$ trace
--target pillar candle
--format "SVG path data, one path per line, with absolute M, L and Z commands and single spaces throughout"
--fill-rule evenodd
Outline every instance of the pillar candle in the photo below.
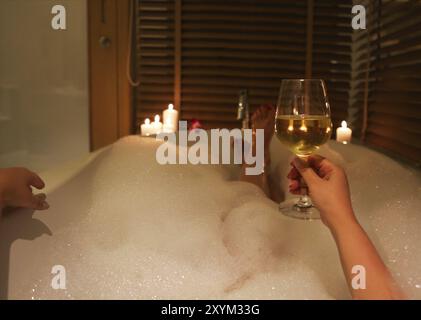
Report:
M 352 131 L 351 129 L 347 127 L 347 122 L 342 120 L 341 127 L 338 127 L 336 133 L 336 140 L 341 143 L 346 144 L 350 143 L 352 135 Z
M 170 132 L 174 132 L 177 130 L 178 122 L 178 111 L 174 109 L 174 108 L 173 104 L 169 104 L 168 107 L 168 109 L 164 110 L 163 115 L 163 119 L 164 127 L 165 125 L 169 131 L 169 129 L 174 130 Z

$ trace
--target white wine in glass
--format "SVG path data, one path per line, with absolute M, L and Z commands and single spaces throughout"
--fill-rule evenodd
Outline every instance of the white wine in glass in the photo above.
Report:
M 279 141 L 304 161 L 330 139 L 332 129 L 332 125 L 330 115 L 330 108 L 325 84 L 323 80 L 305 79 L 291 79 L 282 81 L 277 106 L 275 125 L 276 135 Z M 303 180 L 301 180 L 302 190 L 300 199 L 291 199 L 281 203 L 279 207 L 281 212 L 286 215 L 291 217 L 308 220 L 319 219 L 320 215 L 317 209 L 313 205 L 309 196 Z

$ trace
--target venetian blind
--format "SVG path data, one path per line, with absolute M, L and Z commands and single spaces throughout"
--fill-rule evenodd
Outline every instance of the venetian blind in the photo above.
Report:
M 163 0 L 143 1 L 137 1 L 136 34 L 136 59 L 135 63 L 137 72 L 137 79 L 140 83 L 135 93 L 137 117 L 139 121 L 147 117 L 152 118 L 156 114 L 160 114 L 166 105 L 173 101 L 174 93 L 173 87 L 174 85 L 174 0 Z
M 360 124 L 362 140 L 369 145 L 377 147 L 404 158 L 419 166 L 421 161 L 421 1 L 382 1 L 378 0 L 368 4 L 367 11 L 368 16 L 367 31 L 356 36 L 356 44 L 358 57 L 356 74 L 356 78 L 358 82 L 356 100 L 353 106 L 359 111 L 356 122 Z
M 318 0 L 314 2 L 314 15 L 312 61 L 312 77 L 324 79 L 327 85 L 330 103 L 332 110 L 332 120 L 334 127 L 340 126 L 341 121 L 347 119 L 348 115 L 349 100 L 351 73 L 351 56 L 352 52 L 351 47 L 352 42 L 351 13 L 352 6 L 350 1 L 340 1 Z
M 281 78 L 291 78 L 304 77 L 306 52 L 306 0 L 292 1 L 241 1 L 227 1 L 223 0 L 205 1 L 183 0 L 182 13 L 182 97 L 181 104 L 182 116 L 187 119 L 198 118 L 208 126 L 232 127 L 240 125 L 236 120 L 236 112 L 239 89 L 248 89 L 251 109 L 263 103 L 276 103 Z
M 157 0 L 153 1 L 138 1 L 137 38 L 138 43 L 137 62 L 138 77 L 141 83 L 137 91 L 137 111 L 139 122 L 159 111 L 179 96 L 180 100 L 181 118 L 188 120 L 196 117 L 207 127 L 237 127 L 241 124 L 235 118 L 240 89 L 248 89 L 251 110 L 264 103 L 276 103 L 280 84 L 283 78 L 303 78 L 309 75 L 314 78 L 327 79 L 332 109 L 332 116 L 335 124 L 346 118 L 350 83 L 351 66 L 351 1 L 319 0 L 315 1 L 303 0 L 242 0 L 192 0 L 170 1 Z M 176 43 L 176 33 L 177 19 L 180 30 L 180 43 Z M 181 58 L 178 75 L 176 58 L 177 46 Z M 178 93 L 174 81 L 178 78 L 181 84 Z M 177 5 L 181 13 L 177 17 Z

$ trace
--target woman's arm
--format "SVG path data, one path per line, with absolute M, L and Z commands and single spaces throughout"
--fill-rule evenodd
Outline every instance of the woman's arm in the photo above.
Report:
M 405 299 L 405 297 L 395 282 L 369 238 L 357 220 L 352 209 L 347 179 L 344 170 L 319 156 L 314 156 L 309 159 L 307 164 L 297 158 L 292 163 L 294 167 L 288 176 L 292 181 L 290 187 L 290 192 L 299 193 L 300 189 L 299 176 L 303 177 L 309 189 L 309 193 L 315 205 L 320 211 L 322 220 L 330 230 L 336 242 L 347 283 L 353 298 L 358 299 Z
M 369 238 L 359 223 L 351 222 L 348 224 L 331 230 L 339 252 L 342 266 L 347 282 L 350 291 L 354 299 L 405 299 L 405 297 L 395 282 Z M 357 277 L 366 280 L 362 288 L 355 281 Z M 354 266 L 362 266 L 364 274 L 360 274 L 360 269 L 353 270 Z

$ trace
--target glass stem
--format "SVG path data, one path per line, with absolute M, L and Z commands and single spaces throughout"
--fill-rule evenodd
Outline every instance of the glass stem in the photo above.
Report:
M 297 206 L 301 208 L 308 208 L 312 206 L 312 203 L 311 199 L 308 195 L 308 187 L 304 179 L 301 176 L 300 181 L 300 194 L 301 194 L 300 198 L 297 203 Z M 308 158 L 309 157 L 300 157 L 301 160 L 307 164 Z

